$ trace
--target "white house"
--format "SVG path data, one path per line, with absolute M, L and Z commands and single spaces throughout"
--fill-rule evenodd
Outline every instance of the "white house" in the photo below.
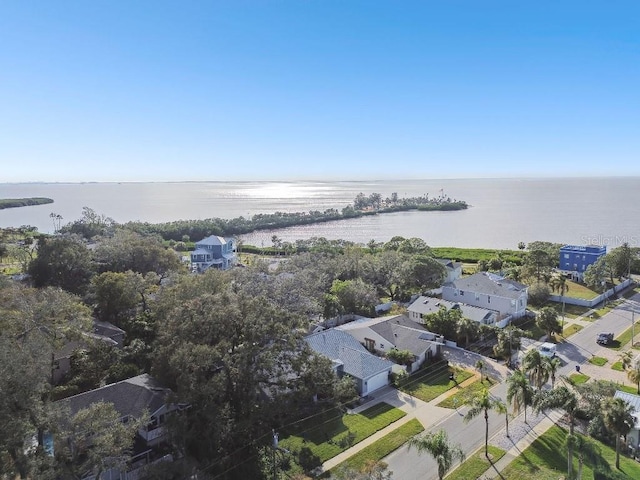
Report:
M 370 351 L 388 353 L 393 349 L 410 351 L 415 358 L 409 368 L 410 372 L 418 369 L 424 361 L 440 354 L 445 339 L 441 336 L 428 331 L 421 325 L 414 322 L 404 315 L 399 315 L 370 319 L 361 319 L 335 328 L 348 333 L 363 345 Z
M 212 235 L 201 240 L 195 244 L 195 250 L 190 254 L 192 269 L 195 272 L 201 272 L 211 268 L 215 268 L 223 270 L 230 269 L 237 261 L 234 242 L 232 239 L 228 239 L 218 236 Z
M 632 451 L 628 452 L 637 456 L 640 445 L 640 395 L 632 394 L 617 390 L 614 395 L 614 398 L 620 398 L 630 405 L 633 410 L 634 424 L 626 438 L 626 442 Z
M 428 315 L 438 312 L 442 308 L 450 309 L 455 308 L 460 309 L 463 317 L 473 320 L 481 324 L 490 325 L 495 325 L 501 315 L 498 311 L 469 305 L 462 303 L 449 301 L 433 297 L 421 296 L 408 307 L 408 317 L 415 322 L 425 324 L 424 318 Z
M 462 276 L 462 268 L 463 264 L 460 262 L 455 262 L 452 260 L 440 259 L 436 259 L 445 269 L 446 274 L 443 283 L 449 283 L 454 281 L 458 279 Z
M 522 284 L 488 272 L 480 272 L 473 275 L 459 279 L 442 286 L 442 298 L 447 301 L 456 302 L 497 311 L 502 316 L 510 316 L 514 318 L 519 318 L 525 315 L 528 297 L 528 287 Z

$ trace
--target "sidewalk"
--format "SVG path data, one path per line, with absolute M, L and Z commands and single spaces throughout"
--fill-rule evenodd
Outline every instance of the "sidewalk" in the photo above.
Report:
M 540 436 L 557 423 L 557 422 L 563 415 L 561 411 L 556 410 L 552 411 L 528 430 L 525 435 L 514 443 L 511 441 L 513 445 L 502 458 L 488 469 L 481 478 L 485 479 L 493 479 L 497 478 L 505 480 L 501 473 L 504 469 Z M 524 425 L 522 413 L 518 417 Z M 492 439 L 498 435 L 502 435 L 502 432 L 498 432 Z M 516 436 L 512 434 L 512 438 Z
M 375 399 L 349 411 L 349 413 L 358 413 L 380 402 L 385 402 L 404 411 L 407 415 L 332 458 L 323 463 L 322 472 L 335 467 L 363 449 L 413 419 L 417 419 L 423 426 L 427 430 L 440 424 L 449 418 L 457 414 L 457 410 L 437 406 L 440 402 L 457 393 L 460 388 L 464 388 L 480 378 L 480 374 L 475 371 L 472 376 L 459 384 L 457 388 L 452 388 L 430 401 L 425 402 L 402 392 L 390 386 L 383 389 L 375 395 Z M 447 348 L 442 355 L 448 360 L 450 365 L 458 366 L 473 371 L 476 360 L 481 359 L 485 362 L 485 375 L 490 375 L 498 380 L 496 386 L 506 379 L 508 369 L 497 362 L 469 351 L 459 349 Z
M 407 413 L 404 417 L 382 429 L 341 453 L 323 463 L 321 471 L 327 471 L 335 467 L 360 451 L 411 420 L 416 419 L 422 424 L 425 430 L 440 423 L 457 412 L 453 410 L 437 406 L 440 402 L 457 392 L 459 388 L 463 388 L 480 378 L 480 374 L 476 373 L 471 377 L 460 383 L 457 388 L 452 388 L 429 402 L 425 402 L 402 392 L 392 387 L 387 387 L 378 394 L 374 400 L 349 411 L 349 413 L 355 414 L 367 409 L 379 402 L 385 402 Z

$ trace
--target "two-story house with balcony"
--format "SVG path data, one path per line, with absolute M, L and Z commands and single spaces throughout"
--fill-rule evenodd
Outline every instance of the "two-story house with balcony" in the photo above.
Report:
M 499 320 L 506 317 L 519 318 L 525 315 L 528 297 L 528 287 L 518 282 L 487 272 L 480 272 L 470 276 L 461 278 L 442 286 L 442 298 L 447 301 L 460 303 L 492 310 L 499 312 L 500 316 Z
M 588 266 L 592 265 L 600 258 L 606 254 L 606 246 L 589 245 L 585 246 L 567 245 L 560 248 L 559 263 L 559 268 L 563 273 L 570 274 L 574 280 L 581 281 Z
M 214 268 L 224 270 L 231 268 L 236 263 L 237 257 L 236 257 L 234 241 L 232 239 L 228 239 L 218 236 L 212 235 L 201 240 L 195 244 L 195 250 L 190 254 L 191 260 L 192 271 L 197 272 L 202 272 L 210 268 Z

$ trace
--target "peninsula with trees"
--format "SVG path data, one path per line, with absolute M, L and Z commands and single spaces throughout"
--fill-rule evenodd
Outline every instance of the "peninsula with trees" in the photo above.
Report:
M 142 234 L 157 234 L 166 240 L 181 241 L 186 236 L 192 239 L 203 238 L 210 235 L 227 236 L 241 235 L 260 230 L 268 230 L 340 220 L 350 219 L 365 216 L 414 210 L 423 211 L 452 211 L 468 209 L 468 205 L 465 201 L 450 198 L 441 190 L 438 196 L 431 197 L 427 194 L 419 197 L 400 198 L 396 192 L 385 199 L 378 193 L 367 194 L 359 193 L 352 204 L 340 209 L 331 208 L 323 211 L 313 210 L 306 212 L 279 212 L 254 215 L 248 218 L 242 216 L 231 219 L 213 218 L 198 220 L 182 220 L 153 224 L 146 222 L 128 222 L 125 226 L 129 229 Z M 74 224 L 83 225 L 79 221 L 69 225 L 69 231 L 73 233 Z
M 28 197 L 30 198 L 7 199 L 0 199 L 0 209 L 15 208 L 29 206 L 49 204 L 54 202 L 53 199 L 42 197 Z

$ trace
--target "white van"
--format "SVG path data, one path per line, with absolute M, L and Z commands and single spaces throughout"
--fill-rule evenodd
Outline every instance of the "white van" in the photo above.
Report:
M 556 356 L 556 345 L 552 343 L 543 343 L 539 348 L 539 352 L 541 356 L 544 356 L 552 358 Z

